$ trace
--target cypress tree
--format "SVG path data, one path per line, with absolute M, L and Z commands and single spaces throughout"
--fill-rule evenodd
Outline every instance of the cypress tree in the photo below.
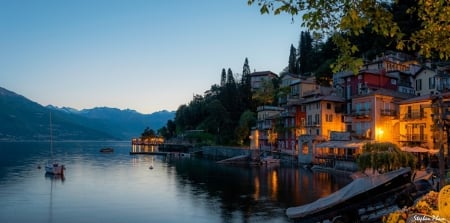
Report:
M 297 73 L 296 68 L 296 59 L 297 61 L 296 51 L 295 47 L 291 44 L 290 51 L 288 67 L 288 71 L 289 73 L 296 74 Z
M 226 71 L 224 67 L 222 70 L 221 77 L 220 86 L 223 86 L 221 87 L 225 86 L 226 82 Z

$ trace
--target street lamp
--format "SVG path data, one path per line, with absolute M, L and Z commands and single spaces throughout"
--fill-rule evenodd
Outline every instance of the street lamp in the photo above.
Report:
M 384 131 L 382 128 L 377 128 L 376 131 L 376 140 L 381 141 L 382 137 L 383 137 Z

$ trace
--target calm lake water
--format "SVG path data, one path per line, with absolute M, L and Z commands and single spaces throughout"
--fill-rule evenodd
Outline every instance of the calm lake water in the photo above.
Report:
M 45 175 L 45 170 L 36 168 L 44 165 L 49 156 L 49 142 L 0 142 L 0 223 L 39 222 L 83 222 L 87 223 L 142 222 L 291 222 L 284 213 L 287 207 L 308 203 L 335 191 L 349 183 L 349 178 L 318 172 L 314 172 L 296 167 L 249 168 L 218 165 L 212 161 L 196 159 L 166 159 L 162 156 L 138 155 L 128 155 L 131 148 L 130 142 L 53 142 L 55 156 L 66 166 L 65 178 L 61 179 Z M 112 147 L 116 150 L 111 154 L 100 154 L 99 149 L 103 147 Z M 154 168 L 149 170 L 151 164 Z

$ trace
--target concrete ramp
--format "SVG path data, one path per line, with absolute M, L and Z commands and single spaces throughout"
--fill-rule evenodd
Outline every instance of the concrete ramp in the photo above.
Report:
M 217 163 L 222 164 L 244 164 L 249 162 L 249 156 L 247 155 L 238 155 L 240 156 L 235 156 L 230 158 L 218 161 Z

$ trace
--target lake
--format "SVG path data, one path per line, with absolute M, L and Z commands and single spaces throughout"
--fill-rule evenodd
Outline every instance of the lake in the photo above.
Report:
M 144 222 L 290 222 L 285 213 L 286 208 L 311 202 L 335 191 L 349 183 L 350 179 L 344 176 L 334 175 L 322 172 L 316 172 L 293 166 L 267 167 L 241 167 L 220 165 L 212 161 L 193 158 L 175 159 L 167 159 L 163 156 L 139 155 L 130 155 L 131 143 L 127 142 L 53 142 L 54 156 L 66 166 L 64 178 L 47 176 L 43 167 L 50 155 L 48 142 L 0 142 L 0 223 L 39 222 L 83 222 L 87 223 Z M 115 149 L 114 153 L 108 154 L 98 153 L 102 147 L 111 147 Z

